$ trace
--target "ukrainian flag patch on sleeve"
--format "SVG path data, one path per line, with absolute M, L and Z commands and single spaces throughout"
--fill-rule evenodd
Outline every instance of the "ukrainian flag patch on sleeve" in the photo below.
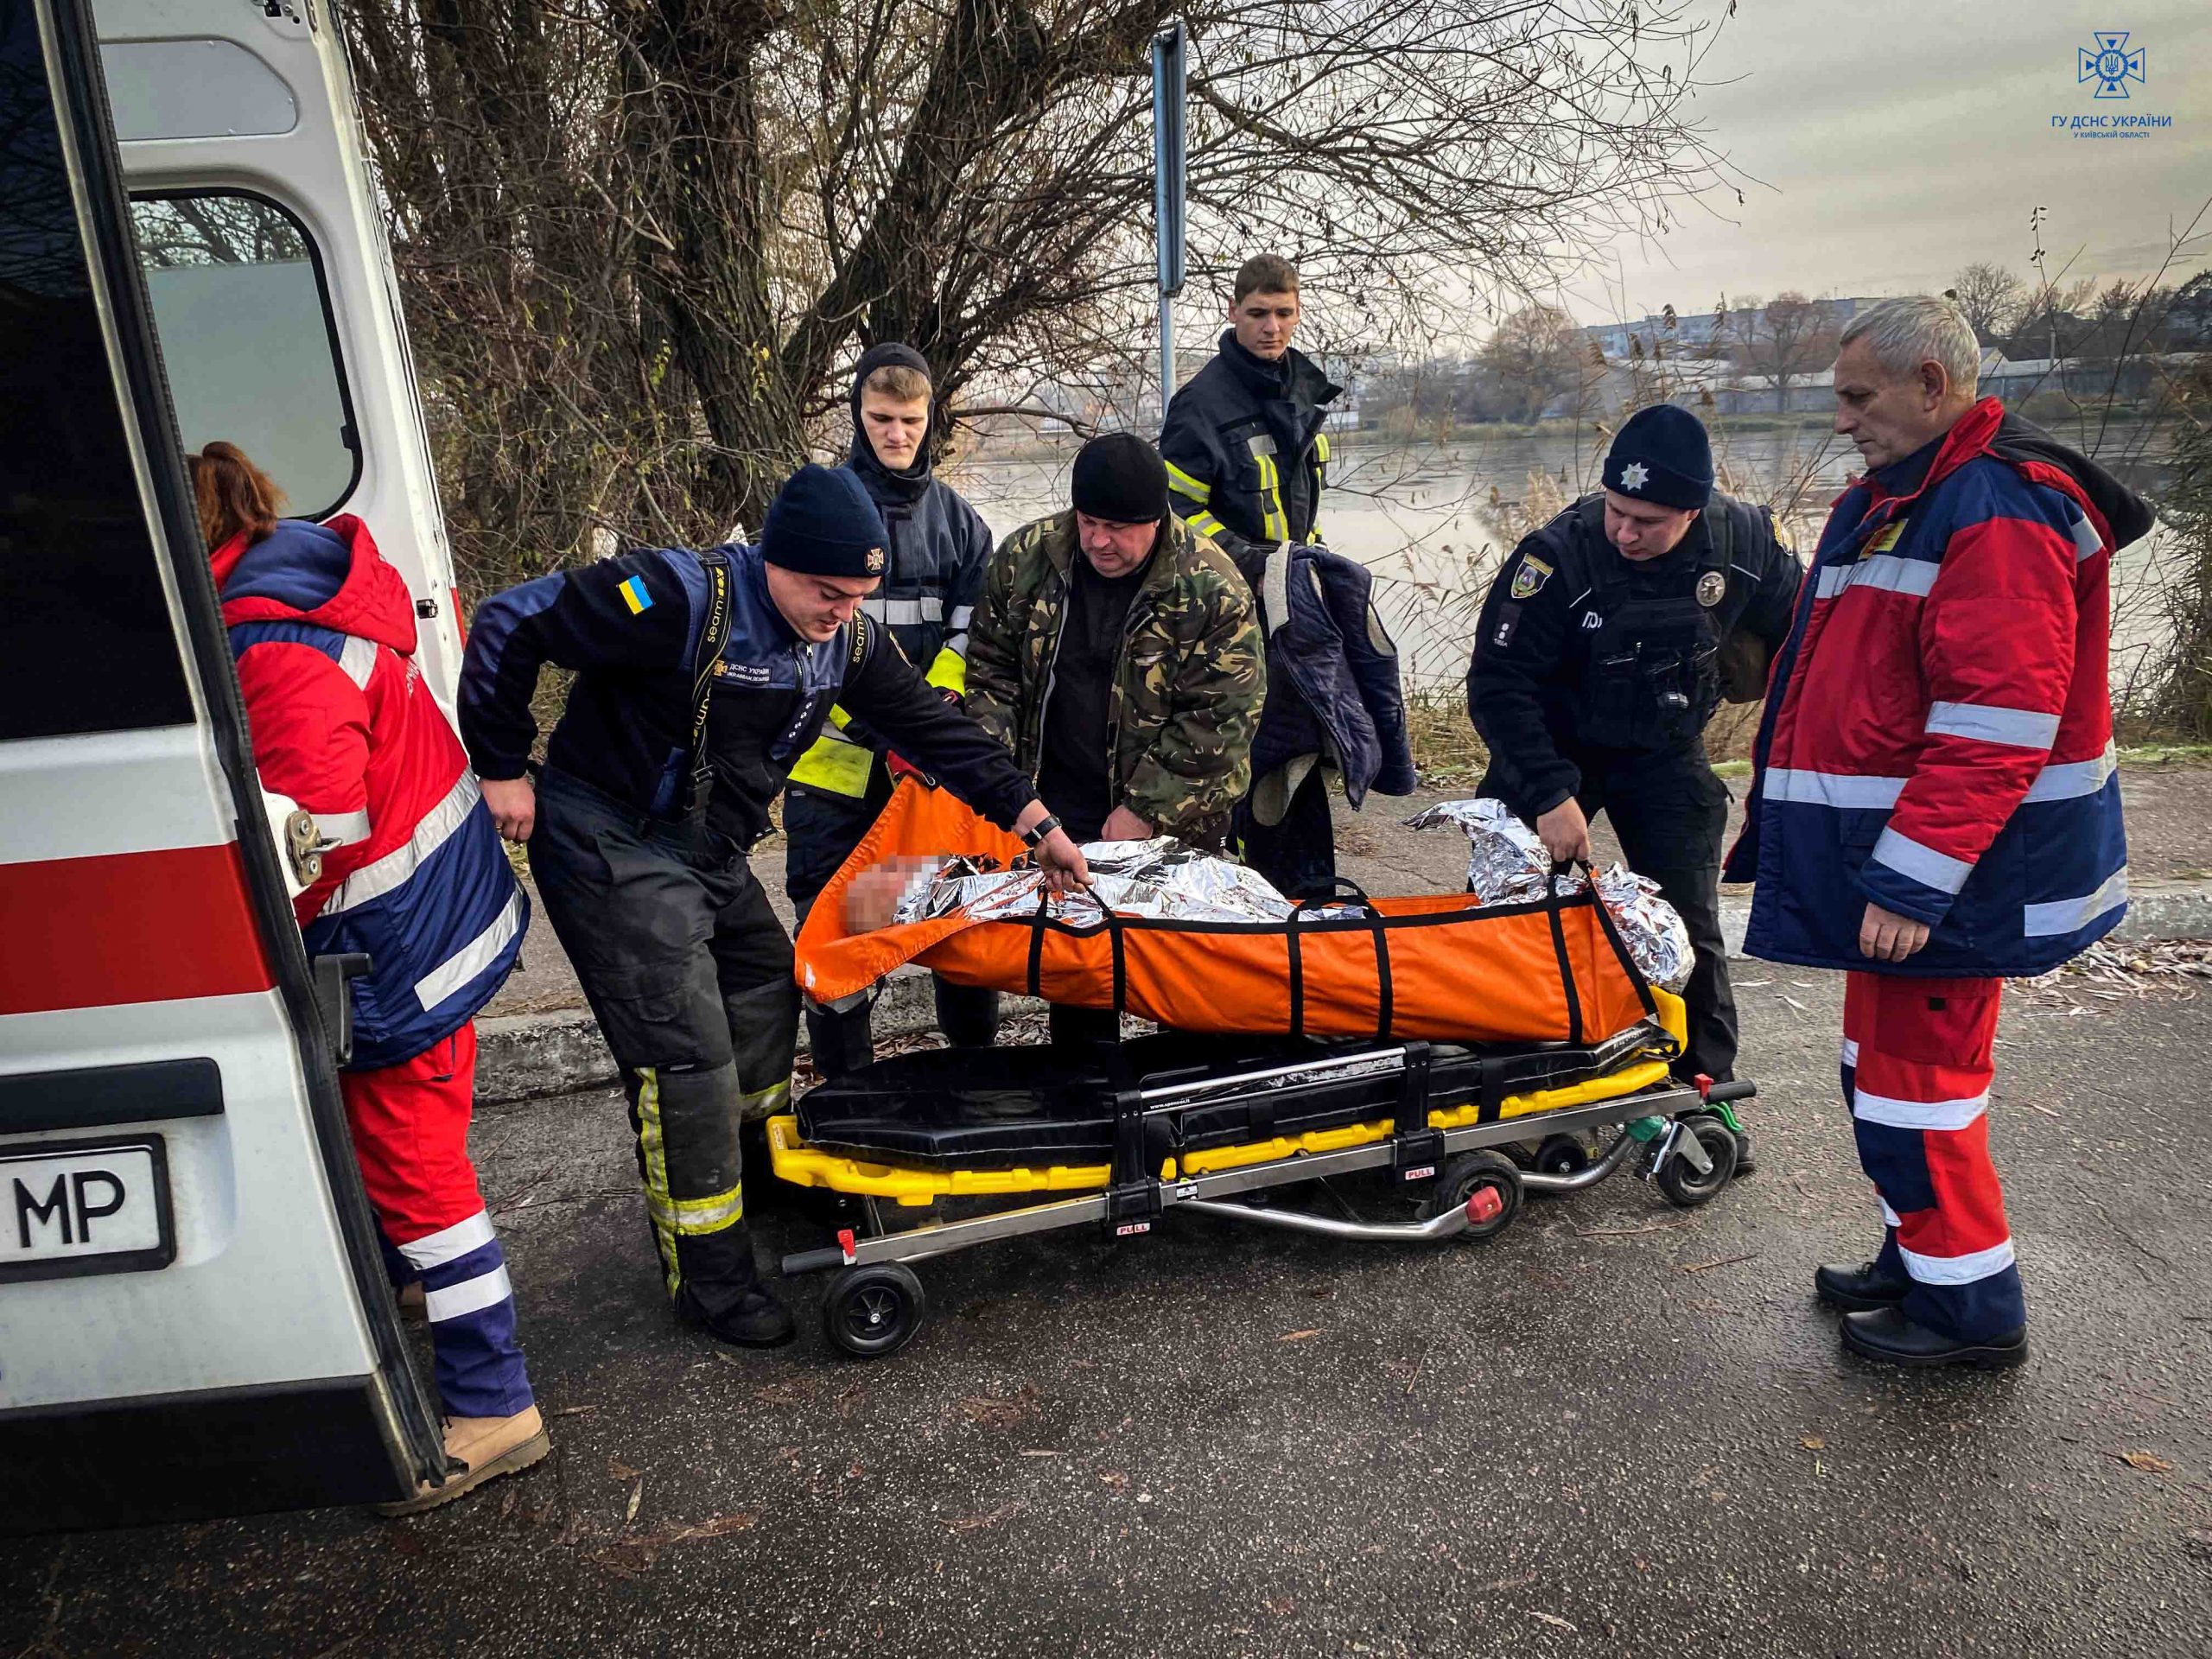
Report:
M 640 576 L 633 575 L 620 584 L 619 589 L 632 614 L 639 614 L 655 602 Z

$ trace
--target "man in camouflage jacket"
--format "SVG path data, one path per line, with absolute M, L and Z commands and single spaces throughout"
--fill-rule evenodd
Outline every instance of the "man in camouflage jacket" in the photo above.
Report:
M 1166 470 L 1151 444 L 1128 433 L 1095 438 L 1077 459 L 1070 510 L 1019 529 L 1002 542 L 990 565 L 969 642 L 966 709 L 1037 782 L 1040 797 L 1078 841 L 1171 835 L 1213 850 L 1223 845 L 1232 810 L 1249 788 L 1251 746 L 1264 693 L 1264 654 L 1249 591 L 1224 553 L 1169 511 Z

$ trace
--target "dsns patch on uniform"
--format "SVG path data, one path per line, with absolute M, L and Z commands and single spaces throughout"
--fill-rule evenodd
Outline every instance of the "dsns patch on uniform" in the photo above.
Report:
M 1516 601 L 1525 601 L 1536 594 L 1554 572 L 1552 566 L 1530 556 L 1523 555 L 1515 572 L 1509 589 L 1510 597 Z

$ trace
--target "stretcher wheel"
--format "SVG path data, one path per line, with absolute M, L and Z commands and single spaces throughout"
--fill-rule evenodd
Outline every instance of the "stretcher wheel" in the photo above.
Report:
M 1673 1155 L 1654 1176 L 1654 1181 L 1668 1201 L 1680 1207 L 1696 1207 L 1709 1201 L 1728 1185 L 1735 1172 L 1738 1151 L 1732 1131 L 1717 1116 L 1700 1116 L 1679 1119 L 1686 1131 L 1695 1134 L 1713 1166 L 1709 1173 L 1700 1173 L 1683 1158 Z
M 1522 1200 L 1523 1189 L 1520 1171 L 1509 1156 L 1495 1151 L 1484 1150 L 1458 1154 L 1449 1159 L 1421 1211 L 1423 1219 L 1430 1219 L 1450 1210 L 1464 1208 L 1478 1188 L 1487 1185 L 1495 1192 L 1501 1204 L 1496 1216 L 1471 1225 L 1459 1236 L 1477 1241 L 1490 1238 L 1503 1231 L 1515 1220 Z
M 1535 1169 L 1546 1175 L 1560 1176 L 1578 1174 L 1588 1167 L 1592 1160 L 1590 1150 L 1580 1137 L 1567 1134 L 1554 1134 L 1545 1138 L 1538 1147 L 1535 1160 Z
M 882 1263 L 842 1268 L 831 1281 L 823 1305 L 823 1330 L 834 1345 L 859 1358 L 884 1357 L 905 1346 L 919 1330 L 926 1312 L 926 1300 L 918 1275 L 902 1264 Z

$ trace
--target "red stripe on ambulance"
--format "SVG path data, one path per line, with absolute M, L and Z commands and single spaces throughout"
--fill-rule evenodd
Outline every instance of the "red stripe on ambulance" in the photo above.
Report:
M 0 1015 L 258 992 L 275 982 L 248 899 L 238 843 L 231 842 L 185 849 L 0 865 L 0 916 L 5 916 L 5 950 L 0 950 Z

